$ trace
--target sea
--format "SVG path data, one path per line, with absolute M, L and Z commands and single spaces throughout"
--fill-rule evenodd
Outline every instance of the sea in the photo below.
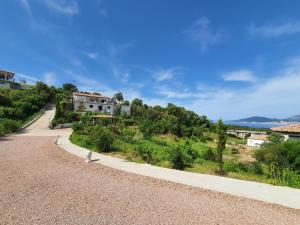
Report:
M 285 126 L 290 124 L 292 123 L 278 122 L 240 122 L 228 121 L 224 121 L 225 124 L 230 125 L 244 126 L 248 127 L 257 128 L 270 128 L 274 127 Z

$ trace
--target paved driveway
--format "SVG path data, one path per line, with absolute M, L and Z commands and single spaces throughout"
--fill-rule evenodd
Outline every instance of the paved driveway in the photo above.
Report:
M 64 151 L 57 146 L 53 144 L 55 134 L 44 127 L 46 119 L 38 125 L 21 134 L 4 137 L 0 139 L 0 224 L 147 224 L 278 224 L 299 224 L 300 218 L 300 211 L 279 206 L 248 199 L 164 181 L 124 172 L 103 166 L 95 163 L 87 164 L 81 159 Z M 70 131 L 61 130 L 61 135 L 65 134 Z

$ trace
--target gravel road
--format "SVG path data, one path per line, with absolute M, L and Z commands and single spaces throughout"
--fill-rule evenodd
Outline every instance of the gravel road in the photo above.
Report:
M 95 163 L 87 164 L 81 159 L 69 154 L 53 144 L 53 137 L 19 136 L 9 136 L 0 139 L 0 224 L 123 224 L 242 224 L 285 224 L 300 225 L 300 210 L 291 209 L 244 198 L 237 197 L 198 188 L 191 187 L 132 174 L 105 167 Z

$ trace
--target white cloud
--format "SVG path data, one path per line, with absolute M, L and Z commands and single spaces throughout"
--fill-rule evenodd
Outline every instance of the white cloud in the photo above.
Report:
M 64 72 L 73 79 L 76 86 L 78 86 L 78 89 L 82 91 L 99 92 L 104 95 L 109 96 L 113 96 L 117 91 L 105 85 L 101 82 L 91 78 L 88 76 L 84 74 L 78 74 L 73 72 L 69 70 L 65 70 Z
M 19 81 L 21 81 L 21 79 L 25 79 L 25 81 L 29 84 L 33 84 L 37 82 L 38 81 L 40 80 L 38 78 L 34 76 L 28 75 L 21 73 L 15 73 L 15 78 Z
M 222 76 L 225 81 L 234 81 L 251 82 L 255 82 L 257 79 L 252 71 L 245 69 L 239 69 L 241 70 L 237 70 L 226 73 Z
M 46 0 L 45 2 L 49 9 L 50 9 L 58 13 L 59 13 L 72 16 L 73 15 L 79 14 L 79 8 L 77 2 L 74 0 Z
M 160 82 L 170 80 L 174 78 L 175 74 L 175 70 L 172 68 L 168 69 L 164 69 L 154 72 L 153 77 L 157 82 Z
M 208 47 L 212 46 L 220 42 L 224 35 L 221 31 L 212 29 L 210 20 L 206 17 L 202 17 L 196 21 L 192 24 L 185 30 L 182 31 L 182 34 L 186 35 L 188 38 L 197 43 L 199 43 L 202 51 L 206 51 Z
M 50 85 L 55 85 L 57 82 L 57 77 L 56 73 L 52 72 L 47 72 L 43 74 L 43 80 L 46 84 L 52 86 Z
M 96 52 L 84 52 L 85 55 L 91 59 L 96 60 L 98 57 L 98 53 Z
M 257 115 L 272 117 L 282 118 L 298 114 L 300 113 L 300 108 L 294 107 L 300 100 L 299 89 L 300 91 L 300 57 L 290 61 L 269 78 L 258 80 L 252 83 L 253 75 L 251 72 L 251 76 L 244 76 L 242 80 L 240 76 L 227 77 L 231 80 L 241 80 L 251 81 L 250 86 L 239 88 L 226 87 L 226 82 L 221 85 L 209 85 L 201 83 L 198 83 L 196 88 L 192 90 L 181 88 L 172 88 L 168 85 L 160 86 L 155 89 L 155 93 L 162 97 L 163 101 L 170 99 L 171 101 L 181 105 L 200 114 L 208 115 L 212 119 L 222 118 L 227 120 L 230 119 L 235 119 Z
M 29 16 L 32 16 L 31 8 L 27 0 L 19 0 L 20 3 L 23 8 Z
M 300 21 L 292 21 L 294 22 L 289 22 L 274 24 L 276 23 L 270 23 L 259 26 L 253 23 L 251 24 L 247 27 L 247 32 L 248 30 L 249 34 L 255 37 L 262 37 L 266 38 L 279 37 L 285 35 L 300 33 Z

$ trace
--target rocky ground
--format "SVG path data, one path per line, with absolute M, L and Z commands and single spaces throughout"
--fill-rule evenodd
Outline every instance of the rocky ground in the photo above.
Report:
M 255 224 L 300 224 L 300 210 L 291 209 L 248 199 L 191 187 L 132 174 L 105 167 L 95 163 L 87 164 L 81 159 L 69 154 L 53 144 L 53 137 L 22 136 L 7 136 L 0 139 L 0 224 L 112 224 Z

